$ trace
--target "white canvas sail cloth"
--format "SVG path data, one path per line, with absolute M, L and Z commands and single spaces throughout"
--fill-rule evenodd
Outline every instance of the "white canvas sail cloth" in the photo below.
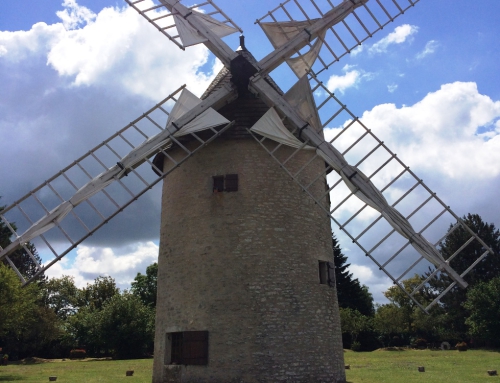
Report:
M 260 25 L 273 46 L 276 50 L 305 29 L 321 19 L 311 19 L 313 20 L 264 23 L 260 23 Z M 328 28 L 326 28 L 319 32 L 315 42 L 312 45 L 309 51 L 296 57 L 287 59 L 285 60 L 294 72 L 299 78 L 303 77 L 312 67 L 318 56 L 323 45 L 324 39 Z
M 209 40 L 203 36 L 194 28 L 190 25 L 188 21 L 178 14 L 174 13 L 173 15 L 178 33 L 184 47 L 206 42 Z M 221 22 L 207 15 L 193 10 L 189 17 L 194 17 L 198 19 L 209 29 L 220 38 L 227 36 L 238 31 L 237 29 Z
M 111 167 L 91 180 L 77 191 L 69 200 L 62 203 L 36 222 L 27 230 L 10 244 L 5 250 L 9 250 L 27 242 L 51 229 L 59 223 L 78 205 L 104 189 L 113 182 L 125 176 L 128 170 L 133 168 L 154 154 L 160 149 L 168 146 L 172 141 L 171 136 L 180 137 L 192 133 L 229 123 L 229 121 L 213 109 L 209 108 L 178 130 L 173 125 L 173 121 L 178 119 L 201 102 L 199 98 L 184 88 L 169 116 L 166 129 L 146 141 L 121 159 L 120 163 Z
M 371 207 L 378 211 L 397 232 L 407 239 L 419 254 L 437 267 L 445 271 L 462 286 L 466 287 L 467 283 L 446 263 L 439 251 L 420 234 L 415 232 L 409 221 L 398 212 L 394 207 L 390 206 L 384 196 L 373 184 L 368 177 L 355 167 L 348 164 L 343 155 L 330 144 L 325 141 L 316 149 L 316 153 L 338 173 L 354 195 Z M 299 140 L 286 128 L 275 110 L 271 108 L 250 130 L 282 144 L 297 148 L 304 144 Z M 305 76 L 284 96 L 296 110 L 303 119 L 309 122 L 314 120 L 314 114 L 307 111 L 311 109 L 315 110 L 313 97 L 304 96 L 305 87 L 304 82 L 309 86 Z M 320 148 L 324 145 L 329 145 L 330 150 L 324 151 Z M 314 149 L 306 145 L 305 149 Z M 332 157 L 326 153 L 332 153 Z M 309 95 L 312 90 L 308 89 Z

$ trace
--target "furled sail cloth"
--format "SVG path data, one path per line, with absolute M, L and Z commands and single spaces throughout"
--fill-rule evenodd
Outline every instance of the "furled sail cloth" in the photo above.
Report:
M 274 108 L 270 108 L 252 127 L 250 130 L 263 136 L 285 145 L 296 148 L 302 147 L 303 143 L 294 136 L 284 125 L 278 114 Z M 309 149 L 314 150 L 314 148 L 310 146 L 305 146 L 304 149 Z
M 260 23 L 260 25 L 273 46 L 276 50 L 305 29 L 313 24 L 320 19 L 311 19 L 313 20 L 264 23 Z M 285 60 L 294 72 L 299 78 L 303 77 L 312 67 L 317 58 L 318 57 L 326 35 L 327 29 L 327 28 L 318 33 L 316 40 L 312 45 L 310 50 L 303 54 L 301 54 L 297 57 L 291 58 Z
M 317 131 L 321 131 L 321 125 L 309 83 L 307 77 L 303 77 L 285 94 L 285 98 L 304 120 L 308 122 Z M 302 142 L 298 139 L 286 128 L 278 114 L 274 108 L 270 108 L 252 127 L 251 130 L 263 136 L 286 145 L 297 148 L 302 147 L 305 149 L 315 149 L 310 146 L 304 146 Z
M 316 40 L 309 51 L 297 57 L 292 58 L 285 60 L 294 72 L 299 78 L 304 77 L 311 68 L 319 55 L 321 48 L 323 45 L 324 39 L 326 34 L 326 30 L 324 30 L 318 36 Z
M 310 19 L 312 20 L 300 21 L 274 22 L 264 23 L 259 23 L 259 24 L 275 49 L 277 49 L 283 45 L 301 32 L 308 27 L 320 20 L 321 19 Z
M 198 31 L 190 25 L 188 21 L 178 14 L 173 14 L 175 22 L 181 41 L 184 46 L 191 46 L 208 41 L 205 37 L 198 33 Z M 188 17 L 196 17 L 208 28 L 216 35 L 221 38 L 236 32 L 238 32 L 238 30 L 211 17 L 202 13 L 193 10 L 191 15 Z

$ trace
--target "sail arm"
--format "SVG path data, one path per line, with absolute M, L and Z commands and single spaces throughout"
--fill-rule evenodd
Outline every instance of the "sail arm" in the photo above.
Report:
M 306 122 L 301 117 L 296 110 L 261 77 L 256 75 L 251 83 L 251 87 L 264 98 L 267 103 L 276 107 L 297 127 L 301 129 L 303 138 L 316 148 L 316 151 L 336 172 L 340 174 L 354 195 L 381 213 L 384 217 L 388 217 L 387 222 L 397 231 L 409 239 L 414 248 L 433 264 L 446 271 L 461 287 L 466 287 L 467 283 L 445 262 L 436 254 L 437 250 L 421 236 L 415 232 L 408 221 L 400 213 L 394 213 L 395 209 L 390 206 L 380 192 L 366 176 L 357 168 L 348 164 L 344 157 L 334 146 L 329 143 Z
M 230 122 L 221 116 L 211 108 L 232 99 L 236 98 L 236 92 L 226 85 L 216 91 L 206 99 L 198 103 L 190 111 L 185 111 L 173 122 L 169 122 L 164 130 L 134 148 L 116 164 L 90 180 L 75 192 L 69 200 L 63 201 L 53 209 L 37 220 L 20 235 L 16 234 L 16 238 L 5 248 L 0 251 L 0 260 L 14 251 L 20 246 L 45 233 L 58 225 L 74 208 L 98 193 L 103 192 L 106 187 L 119 180 L 130 172 L 135 170 L 152 156 L 175 140 L 175 134 L 185 128 L 184 134 L 191 134 L 197 131 L 228 123 Z M 24 196 L 20 201 L 27 199 L 36 191 L 41 190 L 42 186 Z M 17 202 L 2 211 L 2 216 L 10 210 L 16 207 Z M 158 105 L 136 121 L 147 118 L 149 114 L 162 104 Z M 126 129 L 136 129 L 135 123 L 131 123 Z M 105 142 L 110 142 L 118 135 L 114 135 Z M 186 158 L 193 154 L 189 151 Z M 168 102 L 168 98 L 161 103 Z M 88 153 L 94 153 L 93 149 Z

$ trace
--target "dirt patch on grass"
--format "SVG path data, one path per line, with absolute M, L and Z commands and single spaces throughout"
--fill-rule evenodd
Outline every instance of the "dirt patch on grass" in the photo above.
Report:
M 35 357 L 29 357 L 16 362 L 16 364 L 28 365 L 29 364 L 38 364 L 51 362 L 54 360 L 41 358 Z
M 374 351 L 406 351 L 406 349 L 402 347 L 383 347 L 385 348 L 380 348 Z

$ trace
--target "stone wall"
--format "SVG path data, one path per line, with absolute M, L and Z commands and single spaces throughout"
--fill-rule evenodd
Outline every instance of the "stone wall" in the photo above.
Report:
M 339 315 L 335 288 L 319 283 L 318 260 L 333 261 L 330 221 L 326 215 L 252 138 L 240 139 L 221 138 L 210 144 L 169 175 L 164 182 L 159 263 L 154 372 L 153 383 L 168 382 L 344 382 L 345 377 Z M 207 366 L 165 366 L 166 332 L 205 330 L 209 332 L 209 360 Z M 237 192 L 212 193 L 212 176 L 238 173 L 240 187 Z M 313 179 L 325 166 L 318 158 L 305 170 L 304 177 Z M 305 151 L 294 159 L 293 167 L 297 169 L 312 155 Z M 324 177 L 314 185 L 314 194 L 321 195 L 325 191 Z M 283 148 L 278 155 L 288 156 L 291 149 Z M 177 149 L 168 154 L 175 156 Z

